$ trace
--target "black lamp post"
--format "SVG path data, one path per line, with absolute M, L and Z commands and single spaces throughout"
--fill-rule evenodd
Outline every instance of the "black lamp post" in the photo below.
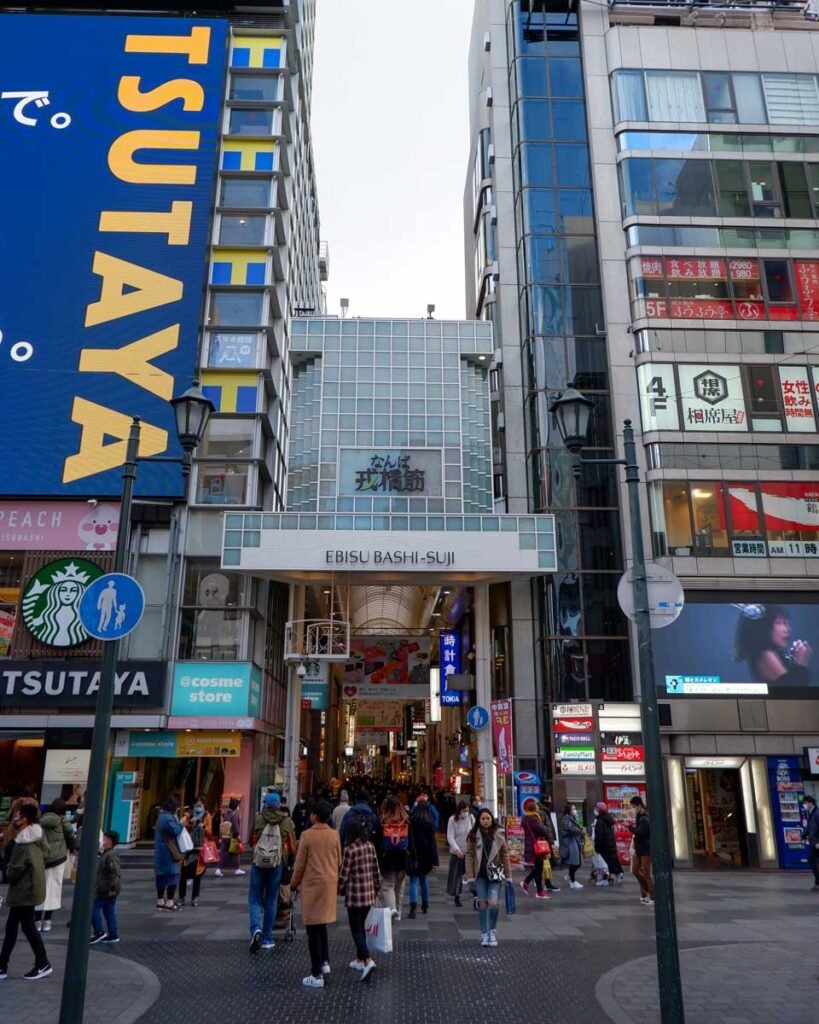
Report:
M 550 406 L 563 443 L 573 456 L 575 478 L 580 479 L 583 464 L 625 465 L 629 500 L 633 566 L 635 620 L 637 630 L 642 722 L 645 750 L 647 788 L 652 809 L 651 830 L 652 867 L 654 878 L 655 924 L 661 1019 L 662 1024 L 684 1024 L 684 1011 L 671 868 L 672 860 L 663 774 L 661 740 L 657 704 L 639 488 L 640 482 L 633 428 L 630 420 L 625 420 L 623 431 L 624 458 L 583 458 L 579 451 L 587 443 L 590 418 L 594 403 L 571 387 Z
M 102 823 L 105 776 L 119 642 L 114 640 L 105 642 L 100 685 L 97 697 L 76 886 L 74 895 L 61 1001 L 59 1024 L 81 1024 L 84 1008 L 92 909 L 94 899 L 99 831 Z M 172 400 L 180 445 L 184 453 L 182 457 L 153 457 L 143 461 L 181 463 L 184 477 L 189 474 L 192 453 L 203 437 L 214 406 L 195 384 L 180 397 Z M 129 538 L 133 490 L 139 458 L 140 418 L 132 419 L 123 468 L 120 516 L 113 572 L 125 572 Z

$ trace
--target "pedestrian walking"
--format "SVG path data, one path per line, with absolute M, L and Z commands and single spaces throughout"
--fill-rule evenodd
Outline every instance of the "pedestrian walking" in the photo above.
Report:
M 450 853 L 447 883 L 447 894 L 454 897 L 454 904 L 457 908 L 462 906 L 461 897 L 465 867 L 466 844 L 467 836 L 475 824 L 475 820 L 469 812 L 469 804 L 465 801 L 459 801 L 454 814 L 448 818 L 446 835 Z
M 380 830 L 382 838 L 380 854 L 381 884 L 381 894 L 384 904 L 400 922 L 401 921 L 403 897 L 410 861 L 410 844 L 411 840 L 408 813 L 396 796 L 387 796 L 382 803 L 380 817 Z
M 332 822 L 333 826 L 336 830 L 340 829 L 342 821 L 350 809 L 349 794 L 346 789 L 342 789 L 340 793 L 338 805 L 334 809 L 332 815 Z
M 306 929 L 311 960 L 311 973 L 303 979 L 303 986 L 322 989 L 331 972 L 327 925 L 336 921 L 336 901 L 342 857 L 339 834 L 328 824 L 331 816 L 331 806 L 320 800 L 314 807 L 311 816 L 311 827 L 303 833 L 298 845 L 291 883 L 293 891 L 302 888 L 302 919 Z
M 43 903 L 35 909 L 38 915 L 37 929 L 48 933 L 52 928 L 53 913 L 61 908 L 62 888 L 65 870 L 68 859 L 69 845 L 73 845 L 73 826 L 65 819 L 66 805 L 64 799 L 58 798 L 51 803 L 48 811 L 42 815 L 39 822 L 48 850 L 45 861 L 46 894 Z
M 640 902 L 645 905 L 654 905 L 650 834 L 650 821 L 646 807 L 641 797 L 635 796 L 630 799 L 631 806 L 635 808 L 636 814 L 635 823 L 628 826 L 633 836 L 633 849 L 631 867 L 632 872 L 640 885 L 641 893 Z
M 265 795 L 263 810 L 256 816 L 252 835 L 253 851 L 248 898 L 250 930 L 250 953 L 255 954 L 260 949 L 274 949 L 273 931 L 277 913 L 279 893 L 285 869 L 291 867 L 296 846 L 294 825 L 289 816 L 281 810 L 281 795 L 276 792 L 270 792 Z
M 305 792 L 300 798 L 292 809 L 292 818 L 295 828 L 296 839 L 299 839 L 304 831 L 310 828 L 312 803 L 307 794 Z
M 806 823 L 802 834 L 808 847 L 808 863 L 813 872 L 814 878 L 813 891 L 819 891 L 819 809 L 817 809 L 816 801 L 813 796 L 805 794 L 803 806 L 806 813 Z
M 597 815 L 594 831 L 594 843 L 595 853 L 605 861 L 610 885 L 622 885 L 624 874 L 619 859 L 617 848 L 614 819 L 608 810 L 607 804 L 601 801 L 596 804 Z
M 430 805 L 426 794 L 421 793 L 418 797 L 409 817 L 410 833 L 410 856 L 409 879 L 410 919 L 414 919 L 416 915 L 418 896 L 420 890 L 422 913 L 427 914 L 429 905 L 428 875 L 439 863 L 439 859 L 436 836 L 437 816 Z
M 232 871 L 235 876 L 242 876 L 246 872 L 241 868 L 240 855 L 241 846 L 240 839 L 240 800 L 235 797 L 229 799 L 228 808 L 222 812 L 220 827 L 219 864 L 214 873 L 216 877 L 223 877 L 224 871 Z
M 490 811 L 485 808 L 480 811 L 477 821 L 469 833 L 467 840 L 465 874 L 470 883 L 474 884 L 481 932 L 481 945 L 494 947 L 498 945 L 496 934 L 500 888 L 505 881 L 511 879 L 511 868 L 508 848 L 503 831 Z
M 106 831 L 103 836 L 103 849 L 98 863 L 92 921 L 93 932 L 90 944 L 95 945 L 101 942 L 112 944 L 120 942 L 116 912 L 116 901 L 121 889 L 121 868 L 118 854 L 115 849 L 121 839 L 117 831 Z
M 181 872 L 181 859 L 178 855 L 177 837 L 182 833 L 182 825 L 177 816 L 178 803 L 174 797 L 168 796 L 161 806 L 161 811 L 156 823 L 154 835 L 154 864 L 156 891 L 156 910 L 175 911 L 177 908 L 174 899 Z
M 550 857 L 544 861 L 544 887 L 550 893 L 560 892 L 560 888 L 554 884 L 553 869 L 559 865 L 559 844 L 557 836 L 555 813 L 551 796 L 546 796 L 538 803 L 538 812 L 542 823 L 546 831 L 551 850 Z
M 342 820 L 338 831 L 343 845 L 348 843 L 347 834 L 348 826 L 354 822 L 359 824 L 363 829 L 368 840 L 372 842 L 377 842 L 379 827 L 379 820 L 370 802 L 370 793 L 363 789 L 358 791 L 355 802 L 350 808 Z
M 183 827 L 187 828 L 193 843 L 192 855 L 187 856 L 180 870 L 178 909 L 184 907 L 186 899 L 188 882 L 192 883 L 192 893 L 190 906 L 194 908 L 198 907 L 202 881 L 207 869 L 207 865 L 202 855 L 205 842 L 213 842 L 213 831 L 212 816 L 206 809 L 203 797 L 199 796 L 191 808 L 187 809 L 182 820 Z
M 0 981 L 7 978 L 10 958 L 16 944 L 19 928 L 23 931 L 35 957 L 34 967 L 22 976 L 28 980 L 38 980 L 51 974 L 52 970 L 41 935 L 35 924 L 35 907 L 43 903 L 46 895 L 45 860 L 48 850 L 41 827 L 37 822 L 40 811 L 35 803 L 24 802 L 17 806 L 5 848 L 6 862 L 6 874 L 9 885 L 6 895 L 8 910 L 4 939 L 0 955 Z
M 377 965 L 368 952 L 365 924 L 370 908 L 378 902 L 381 880 L 375 849 L 368 840 L 362 827 L 356 822 L 348 826 L 348 844 L 345 848 L 339 880 L 339 891 L 344 894 L 345 905 L 347 909 L 349 925 L 356 951 L 356 957 L 350 964 L 350 968 L 361 972 L 361 980 L 365 981 Z
M 577 812 L 574 804 L 567 804 L 564 809 L 561 825 L 560 854 L 562 863 L 568 866 L 570 885 L 570 889 L 577 890 L 584 888 L 582 884 L 576 880 L 576 874 L 578 869 L 582 864 L 584 837 L 583 831 L 576 821 Z
M 551 847 L 548 840 L 548 833 L 539 816 L 537 800 L 528 797 L 523 804 L 523 812 L 522 825 L 524 833 L 524 848 L 523 857 L 524 865 L 529 866 L 530 870 L 520 885 L 526 895 L 530 895 L 530 885 L 533 880 L 536 886 L 535 898 L 543 901 L 550 898 L 544 887 L 543 876 L 544 862 L 551 853 Z

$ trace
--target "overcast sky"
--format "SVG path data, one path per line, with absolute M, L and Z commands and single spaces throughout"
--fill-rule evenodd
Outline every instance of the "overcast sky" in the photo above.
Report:
M 339 298 L 350 298 L 350 316 L 424 316 L 428 302 L 436 304 L 436 319 L 465 317 L 462 203 L 468 150 L 467 58 L 473 3 L 467 0 L 318 0 L 312 119 L 322 237 L 330 246 L 328 313 L 339 313 Z

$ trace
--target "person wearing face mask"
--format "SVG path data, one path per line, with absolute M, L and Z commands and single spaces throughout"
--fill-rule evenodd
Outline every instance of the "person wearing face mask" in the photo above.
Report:
M 205 842 L 213 840 L 212 817 L 205 807 L 204 799 L 200 795 L 191 808 L 186 809 L 181 823 L 187 828 L 193 840 L 195 857 L 191 856 L 184 862 L 180 874 L 178 908 L 185 906 L 188 882 L 192 882 L 192 898 L 189 906 L 194 908 L 198 906 L 202 880 L 207 868 L 201 854 Z
M 511 878 L 511 865 L 504 833 L 489 809 L 482 809 L 475 824 L 467 835 L 465 874 L 475 889 L 481 930 L 481 946 L 494 948 L 498 945 L 496 931 L 498 916 L 498 904 L 501 884 Z
M 583 831 L 576 820 L 577 812 L 574 804 L 566 804 L 561 824 L 561 832 L 560 851 L 561 861 L 568 866 L 570 883 L 569 888 L 575 890 L 583 889 L 583 885 L 576 880 L 576 873 L 582 862 L 584 839 Z
M 447 840 L 450 852 L 450 856 L 447 883 L 447 894 L 454 897 L 454 903 L 456 907 L 462 907 L 461 896 L 465 866 L 467 836 L 475 824 L 475 820 L 469 812 L 469 806 L 466 801 L 461 801 L 457 806 L 455 814 L 450 817 L 447 824 Z
M 23 976 L 26 980 L 38 980 L 51 974 L 52 970 L 41 936 L 35 925 L 35 907 L 44 901 L 46 894 L 45 859 L 48 855 L 48 847 L 41 827 L 38 823 L 39 810 L 36 804 L 27 802 L 19 805 L 12 820 L 12 840 L 6 852 L 6 872 L 9 884 L 6 899 L 8 909 L 4 940 L 0 954 L 0 981 L 7 978 L 10 957 L 17 941 L 18 929 L 22 928 L 35 957 L 34 967 Z

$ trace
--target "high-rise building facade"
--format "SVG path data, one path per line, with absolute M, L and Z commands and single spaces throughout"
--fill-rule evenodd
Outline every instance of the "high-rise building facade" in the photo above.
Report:
M 30 785 L 47 802 L 71 783 L 76 798 L 85 779 L 67 780 L 65 763 L 87 764 L 101 646 L 75 624 L 61 630 L 41 592 L 73 609 L 85 585 L 112 565 L 124 444 L 131 415 L 141 416 L 144 430 L 127 566 L 146 592 L 146 613 L 136 631 L 121 644 L 114 718 L 112 785 L 136 793 L 128 820 L 115 823 L 131 838 L 144 832 L 151 805 L 165 793 L 247 794 L 280 776 L 285 719 L 284 624 L 288 607 L 286 587 L 221 570 L 224 508 L 278 511 L 284 507 L 291 382 L 290 321 L 297 314 L 320 311 L 329 258 L 320 254 L 318 208 L 310 129 L 315 0 L 231 3 L 218 0 L 194 16 L 182 6 L 143 16 L 120 4 L 54 4 L 48 12 L 0 12 L 0 44 L 49 56 L 50 127 L 5 100 L 0 108 L 5 153 L 3 211 L 21 265 L 36 233 L 16 227 L 12 210 L 23 207 L 44 155 L 25 156 L 34 139 L 52 159 L 84 169 L 85 179 L 64 178 L 54 201 L 77 211 L 70 230 L 54 217 L 47 251 L 64 253 L 55 300 L 61 305 L 38 330 L 29 321 L 51 301 L 27 302 L 22 281 L 19 326 L 10 307 L 0 328 L 15 344 L 11 367 L 32 367 L 25 386 L 32 427 L 26 432 L 22 408 L 3 430 L 31 456 L 12 458 L 0 500 L 0 796 Z M 186 389 L 195 378 L 216 409 L 185 484 L 178 466 L 151 464 L 150 456 L 174 456 L 173 417 L 166 400 Z M 105 367 L 110 384 L 83 395 L 81 385 L 104 367 L 99 334 L 112 321 L 111 349 L 136 340 L 153 373 L 122 355 Z M 61 51 L 89 67 L 88 89 L 63 72 Z M 73 407 L 64 414 L 56 380 L 79 381 Z M 11 90 L 30 84 L 5 54 Z M 173 310 L 178 327 L 152 321 L 152 308 Z M 109 103 L 108 119 L 101 119 L 93 89 Z M 62 329 L 45 363 L 52 327 L 62 320 Z M 73 456 L 75 423 L 83 426 L 80 454 Z M 142 127 L 153 129 L 158 150 L 151 149 Z M 79 135 L 96 126 L 85 150 Z M 31 353 L 16 340 L 32 336 Z
M 468 313 L 496 323 L 496 494 L 510 509 L 553 510 L 558 522 L 558 573 L 537 583 L 529 601 L 534 641 L 514 650 L 515 687 L 530 652 L 542 702 L 629 699 L 639 685 L 615 588 L 631 550 L 618 469 L 589 466 L 576 485 L 549 413 L 550 401 L 571 383 L 596 403 L 587 457 L 619 456 L 622 422 L 629 418 L 639 430 L 645 547 L 683 582 L 685 607 L 677 622 L 653 634 L 676 857 L 681 862 L 794 865 L 804 858 L 793 830 L 799 815 L 784 794 L 812 790 L 819 722 L 813 642 L 817 613 L 817 378 L 818 231 L 819 35 L 810 4 L 679 4 L 658 2 L 556 3 L 537 0 L 477 0 L 470 56 L 471 151 L 465 198 Z

